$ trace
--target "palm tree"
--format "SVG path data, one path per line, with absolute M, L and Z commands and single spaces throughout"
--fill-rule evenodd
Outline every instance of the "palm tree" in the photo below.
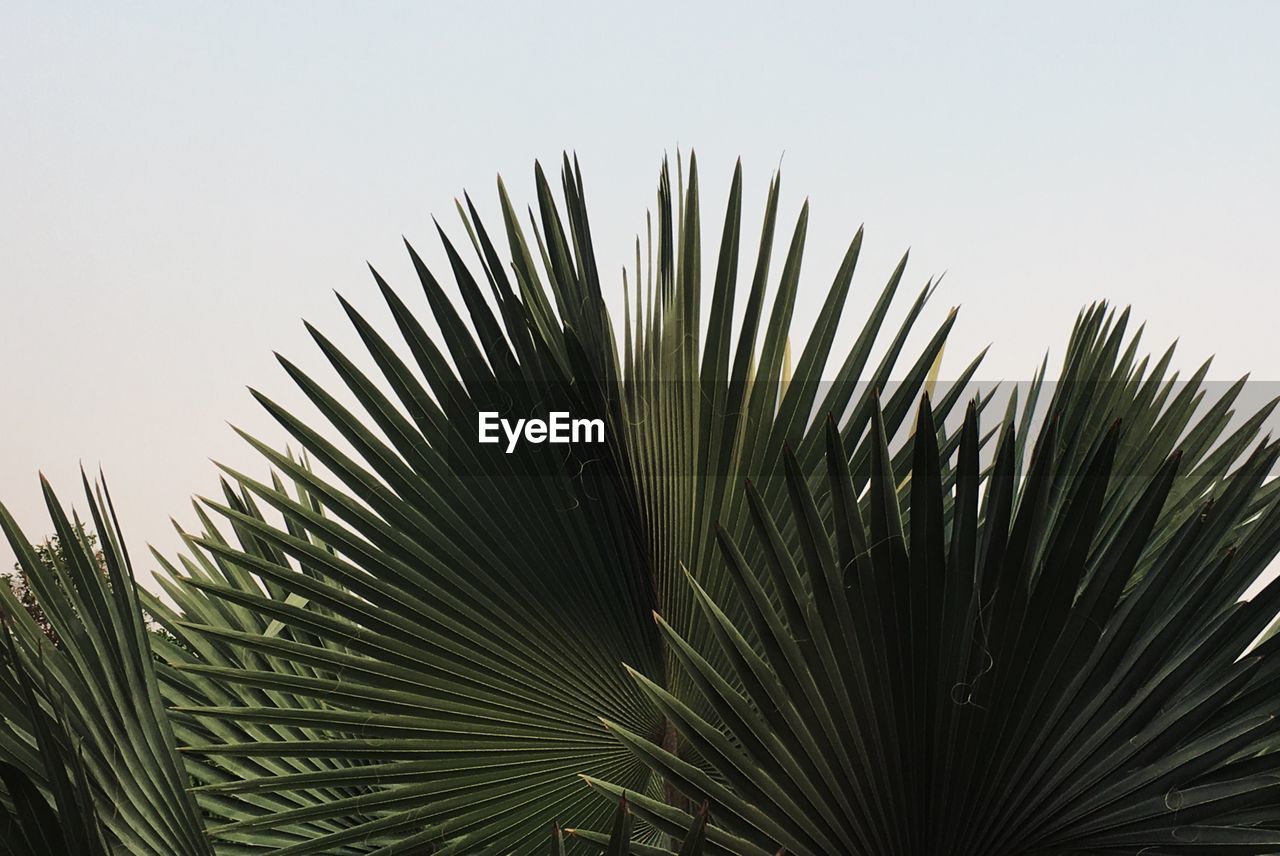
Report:
M 38 709 L 60 712 L 82 753 L 91 793 L 114 803 L 100 818 L 113 847 L 132 853 L 544 853 L 553 822 L 573 825 L 569 847 L 625 852 L 878 854 L 1178 851 L 1188 833 L 1243 854 L 1276 849 L 1269 642 L 1249 650 L 1277 610 L 1270 588 L 1247 605 L 1236 601 L 1277 550 L 1271 443 L 1246 456 L 1273 404 L 1236 426 L 1231 416 L 1242 382 L 1205 407 L 1204 368 L 1182 384 L 1167 374 L 1173 353 L 1142 359 L 1127 316 L 1100 303 L 1081 313 L 1051 395 L 1042 368 L 985 432 L 979 426 L 995 392 L 970 395 L 981 354 L 942 389 L 933 381 L 954 310 L 911 358 L 903 352 L 935 284 L 924 285 L 892 336 L 881 335 L 907 266 L 903 257 L 851 343 L 836 335 L 863 241 L 856 232 L 792 368 L 790 337 L 809 215 L 803 207 L 774 276 L 780 178 L 770 181 L 759 245 L 740 276 L 742 172 L 735 168 L 704 317 L 697 163 L 661 171 L 655 217 L 637 247 L 620 324 L 610 317 L 595 260 L 579 166 L 565 158 L 559 204 L 541 167 L 527 231 L 499 182 L 504 255 L 466 197 L 458 210 L 476 257 L 471 266 L 441 228 L 457 302 L 409 245 L 436 334 L 375 270 L 397 340 L 342 301 L 367 353 L 351 356 L 309 327 L 340 385 L 280 360 L 320 415 L 304 418 L 255 392 L 303 455 L 245 436 L 271 466 L 266 479 L 226 468 L 220 497 L 201 499 L 183 556 L 155 556 L 170 604 L 129 584 L 130 566 L 104 490 L 85 489 L 114 583 L 83 573 L 79 559 L 42 570 L 16 550 L 67 650 L 49 653 L 6 600 L 16 642 L 7 669 L 33 675 Z M 474 432 L 480 412 L 530 416 L 558 410 L 603 420 L 603 445 L 479 447 Z M 46 791 L 63 762 L 38 749 L 32 718 L 8 704 L 0 750 Z M 143 608 L 174 637 L 150 640 L 137 632 Z M 48 490 L 57 531 L 74 525 Z M 7 513 L 0 516 L 11 543 L 27 544 Z

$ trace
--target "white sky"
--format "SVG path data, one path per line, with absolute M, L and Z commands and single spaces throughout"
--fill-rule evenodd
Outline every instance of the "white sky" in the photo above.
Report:
M 696 147 L 704 180 L 704 238 L 713 248 L 734 157 L 744 157 L 748 206 L 758 217 L 769 173 L 784 155 L 783 221 L 790 224 L 806 194 L 813 204 L 801 321 L 810 318 L 854 228 L 868 224 L 851 314 L 867 306 L 904 248 L 913 247 L 908 283 L 949 272 L 925 321 L 936 324 L 953 303 L 963 307 L 948 353 L 952 365 L 993 341 L 984 378 L 1027 378 L 1047 347 L 1057 357 L 1078 307 L 1099 297 L 1133 304 L 1153 350 L 1180 336 L 1183 369 L 1216 352 L 1214 377 L 1277 380 L 1280 157 L 1280 3 L 1198 3 L 940 4 L 900 11 L 899 4 L 637 4 L 476 4 L 271 2 L 82 4 L 7 2 L 0 9 L 0 493 L 32 538 L 48 533 L 35 474 L 43 468 L 68 500 L 78 494 L 77 462 L 105 468 L 141 571 L 145 542 L 175 552 L 168 516 L 191 522 L 188 497 L 217 490 L 212 457 L 261 473 L 260 461 L 225 425 L 230 420 L 273 442 L 283 437 L 243 388 L 250 383 L 291 404 L 300 400 L 270 354 L 274 348 L 319 371 L 322 361 L 298 321 L 305 316 L 344 344 L 354 340 L 331 292 L 336 288 L 385 323 L 364 260 L 416 297 L 400 234 L 438 261 L 432 213 L 459 237 L 451 201 L 465 187 L 494 215 L 493 174 L 501 171 L 518 201 L 532 201 L 532 158 L 554 165 L 565 147 L 582 157 L 601 268 L 616 271 L 629 257 L 664 149 Z

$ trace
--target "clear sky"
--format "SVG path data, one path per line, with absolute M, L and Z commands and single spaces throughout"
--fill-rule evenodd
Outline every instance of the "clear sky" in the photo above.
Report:
M 956 360 L 993 341 L 984 378 L 1026 378 L 1047 348 L 1058 357 L 1077 308 L 1096 297 L 1133 305 L 1154 350 L 1181 336 L 1180 366 L 1217 354 L 1213 377 L 1279 379 L 1280 57 L 1280 2 L 834 4 L 382 3 L 4 3 L 0 9 L 0 494 L 33 538 L 47 534 L 35 473 L 41 468 L 68 497 L 78 490 L 77 462 L 104 466 L 137 560 L 148 541 L 174 552 L 169 515 L 190 523 L 189 496 L 217 489 L 212 457 L 262 472 L 258 459 L 225 424 L 232 421 L 273 442 L 283 438 L 244 390 L 250 383 L 290 403 L 298 401 L 271 350 L 320 366 L 300 317 L 350 343 L 333 289 L 379 315 L 365 260 L 412 293 L 402 233 L 437 260 L 431 214 L 456 231 L 452 199 L 466 187 L 492 215 L 494 173 L 502 172 L 517 199 L 532 200 L 532 159 L 554 163 L 566 147 L 583 161 L 598 252 L 606 270 L 620 268 L 652 197 L 661 152 L 696 147 L 704 182 L 704 238 L 713 239 L 735 156 L 743 156 L 750 207 L 762 208 L 768 174 L 783 159 L 783 215 L 791 220 L 807 194 L 813 203 L 803 319 L 809 317 L 854 228 L 868 225 L 852 312 L 866 306 L 903 250 L 912 247 L 911 284 L 948 271 L 927 321 L 963 306 L 948 355 Z

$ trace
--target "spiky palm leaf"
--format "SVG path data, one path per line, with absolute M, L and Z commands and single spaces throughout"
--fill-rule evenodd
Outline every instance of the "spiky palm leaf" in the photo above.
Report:
M 0 504 L 0 524 L 60 642 L 55 648 L 6 586 L 0 586 L 0 604 L 13 640 L 1 674 L 4 725 L 0 733 L 0 761 L 55 800 L 65 852 L 93 854 L 100 840 L 94 810 L 112 847 L 141 856 L 197 856 L 213 853 L 193 800 L 155 675 L 154 663 L 129 560 L 105 487 L 94 490 L 85 480 L 85 497 L 106 565 L 104 574 L 79 517 L 69 517 L 46 482 L 44 497 L 63 550 L 44 563 L 9 514 Z M 23 799 L 31 806 L 40 794 L 27 791 Z M 28 852 L 60 852 L 47 836 L 47 849 Z M 19 798 L 10 782 L 8 799 Z M 20 848 L 21 837 L 8 842 Z
M 658 683 L 634 671 L 637 682 L 711 768 L 702 770 L 614 722 L 608 728 L 687 797 L 719 806 L 709 852 L 765 856 L 780 846 L 795 854 L 1271 853 L 1280 847 L 1280 770 L 1275 713 L 1280 670 L 1277 642 L 1249 648 L 1280 608 L 1280 581 L 1245 603 L 1240 597 L 1280 549 L 1280 504 L 1254 514 L 1258 490 L 1280 454 L 1279 446 L 1265 441 L 1167 539 L 1157 536 L 1173 496 L 1187 490 L 1186 456 L 1175 453 L 1139 478 L 1116 467 L 1127 429 L 1113 422 L 1072 457 L 1067 412 L 1051 409 L 1024 481 L 1016 478 L 1016 431 L 1007 426 L 981 500 L 977 414 L 969 412 L 955 461 L 955 491 L 945 488 L 935 423 L 926 398 L 913 437 L 910 487 L 902 498 L 880 420 L 865 501 L 836 430 L 828 433 L 828 477 L 816 490 L 791 456 L 785 472 L 797 545 L 784 547 L 771 539 L 772 516 L 763 514 L 755 537 L 772 545 L 768 561 L 751 567 L 735 539 L 723 532 L 719 541 L 759 647 L 691 576 L 687 582 L 716 635 L 717 669 L 706 651 L 659 618 L 664 636 L 717 716 L 709 721 Z M 636 796 L 632 806 L 661 829 L 683 829 L 688 818 L 664 802 Z M 1108 494 L 1120 526 L 1107 528 Z M 1118 478 L 1142 482 L 1117 491 Z M 618 786 L 593 780 L 607 794 Z
M 625 792 L 618 802 L 610 833 L 606 834 L 577 829 L 566 830 L 570 835 L 597 846 L 597 852 L 609 856 L 625 856 L 630 853 L 639 856 L 669 856 L 670 850 L 637 843 L 632 839 L 633 817 Z M 676 856 L 704 856 L 706 849 L 706 837 L 709 818 L 709 806 L 704 802 L 694 814 L 692 820 L 679 845 Z M 558 825 L 552 829 L 552 856 L 564 856 L 564 837 Z
M 739 288 L 742 173 L 735 169 L 705 321 L 702 316 L 700 213 L 696 164 L 660 178 L 656 240 L 645 255 L 639 240 L 621 346 L 603 299 L 578 168 L 565 160 L 563 217 L 541 168 L 530 244 L 501 183 L 505 260 L 468 200 L 459 208 L 478 260 L 478 279 L 440 230 L 465 317 L 410 247 L 438 337 L 379 275 L 373 274 L 399 333 L 395 343 L 343 301 L 376 371 L 369 372 L 312 329 L 346 393 L 281 362 L 323 416 L 323 429 L 254 393 L 319 466 L 247 437 L 275 469 L 268 480 L 230 470 L 221 500 L 205 500 L 200 533 L 186 536 L 192 549 L 160 576 L 175 606 L 148 599 L 147 607 L 176 637 L 159 645 L 158 684 L 219 853 L 545 853 L 547 826 L 557 820 L 599 829 L 610 810 L 578 783 L 578 773 L 627 791 L 632 801 L 679 816 L 636 827 L 635 853 L 669 846 L 664 834 L 688 827 L 681 794 L 662 773 L 599 725 L 600 718 L 700 769 L 709 763 L 702 747 L 618 665 L 627 662 L 712 728 L 728 722 L 667 636 L 674 634 L 723 675 L 735 664 L 700 602 L 705 592 L 760 655 L 771 637 L 755 631 L 757 606 L 716 550 L 717 529 L 740 548 L 745 566 L 760 567 L 805 536 L 788 512 L 794 488 L 777 476 L 786 457 L 799 480 L 816 483 L 826 473 L 824 425 L 813 413 L 831 413 L 853 484 L 864 485 L 877 470 L 885 492 L 915 483 L 909 446 L 887 460 L 880 438 L 904 433 L 955 317 L 951 313 L 913 359 L 901 364 L 907 340 L 933 288 L 925 286 L 888 342 L 880 337 L 906 261 L 892 274 L 859 334 L 831 361 L 863 236 L 856 234 L 791 372 L 789 334 L 800 283 L 808 208 L 798 217 L 777 278 L 771 272 L 780 190 L 774 177 L 748 286 Z M 1079 317 L 1050 409 L 1064 439 L 1039 520 L 1046 532 L 1069 514 L 1072 481 L 1104 426 L 1119 417 L 1141 441 L 1116 451 L 1117 472 L 1140 472 L 1181 444 L 1184 464 L 1131 576 L 1138 579 L 1257 433 L 1264 411 L 1227 436 L 1236 387 L 1205 410 L 1202 372 L 1182 386 L 1166 375 L 1172 352 L 1153 365 L 1137 359 L 1139 336 L 1127 337 L 1127 317 L 1097 305 Z M 481 409 L 524 417 L 558 409 L 605 419 L 608 442 L 559 455 L 524 447 L 510 456 L 477 447 L 473 431 Z M 1042 370 L 1023 395 L 1011 396 L 1002 425 L 1016 476 L 1030 427 L 1041 417 Z M 1120 539 L 1140 488 L 1133 479 L 1114 479 L 1101 493 L 1098 529 Z M 938 431 L 941 518 L 953 518 L 958 432 Z M 936 425 L 965 404 L 977 359 L 934 399 Z M 806 622 L 806 601 L 767 587 L 788 627 Z M 1254 512 L 1268 504 L 1274 488 L 1257 486 L 1241 501 Z M 708 847 L 738 847 L 723 829 L 709 836 Z M 829 496 L 818 493 L 818 515 L 830 520 Z M 649 617 L 662 612 L 671 631 L 660 631 Z M 904 492 L 903 519 L 917 517 Z
M 0 760 L 0 775 L 6 798 L 0 805 L 0 855 L 21 856 L 30 853 L 66 853 L 81 856 L 106 856 L 108 851 L 83 760 L 60 721 L 44 708 L 5 620 L 4 627 L 7 657 L 0 678 L 5 682 L 6 718 L 23 721 L 36 741 L 31 747 L 11 732 L 5 741 L 6 760 Z M 19 755 L 28 755 L 28 764 L 21 766 Z M 54 797 L 52 807 L 44 795 L 46 790 Z
M 374 841 L 390 854 L 433 843 L 448 852 L 531 852 L 551 820 L 599 818 L 594 801 L 576 780 L 580 771 L 610 777 L 635 790 L 659 795 L 663 785 L 598 727 L 603 715 L 660 740 L 671 738 L 667 725 L 619 669 L 620 661 L 638 662 L 676 688 L 682 682 L 648 617 L 655 608 L 694 619 L 693 604 L 678 581 L 682 567 L 703 565 L 715 520 L 746 522 L 748 512 L 728 486 L 750 472 L 771 469 L 788 437 L 818 466 L 818 446 L 807 416 L 817 402 L 852 414 L 843 423 L 851 439 L 866 433 L 870 387 L 886 385 L 931 288 L 923 290 L 874 371 L 866 368 L 904 269 L 897 267 L 834 384 L 820 385 L 862 241 L 857 234 L 784 395 L 779 394 L 787 331 L 798 290 L 807 216 L 803 211 L 790 241 L 770 318 L 764 320 L 780 188 L 773 182 L 735 358 L 730 359 L 741 212 L 741 171 L 732 186 L 704 344 L 702 335 L 697 171 L 691 162 L 688 188 L 674 195 L 665 169 L 659 197 L 656 261 L 634 277 L 648 287 L 618 349 L 593 258 L 580 173 L 566 161 L 563 186 L 568 214 L 562 219 L 540 168 L 534 251 L 500 187 L 511 263 L 503 262 L 469 202 L 463 214 L 490 291 L 489 300 L 442 230 L 442 239 L 468 316 L 464 321 L 416 252 L 409 248 L 444 347 L 432 340 L 401 297 L 375 273 L 403 341 L 393 346 L 349 304 L 343 303 L 379 372 L 376 381 L 314 329 L 313 334 L 363 413 L 348 409 L 327 386 L 281 360 L 342 440 L 337 444 L 264 396 L 258 398 L 331 477 L 250 439 L 286 477 L 305 487 L 309 502 L 239 472 L 229 473 L 252 497 L 285 517 L 286 526 L 271 525 L 242 501 L 208 503 L 237 528 L 235 545 L 210 532 L 195 541 L 207 555 L 177 577 L 179 587 L 200 589 L 177 633 L 219 647 L 219 661 L 186 664 L 184 670 L 223 685 L 253 687 L 271 698 L 194 705 L 181 701 L 181 714 L 212 728 L 219 721 L 297 731 L 298 737 L 203 740 L 191 748 L 208 759 L 245 759 L 263 772 L 208 786 L 208 793 L 299 801 L 298 793 L 357 784 L 368 791 L 227 824 L 213 832 L 243 840 L 303 823 L 336 827 L 281 852 L 315 854 Z M 479 410 L 528 415 L 556 409 L 605 418 L 608 442 L 560 457 L 527 451 L 482 457 L 473 435 Z M 948 317 L 907 371 L 890 409 L 901 422 L 940 350 L 954 317 Z M 226 601 L 290 630 L 270 635 L 223 621 Z M 279 768 L 300 751 L 324 769 L 280 773 Z M 331 761 L 357 754 L 369 762 L 357 773 Z M 233 580 L 247 573 L 265 584 L 247 588 Z
M 658 610 L 693 643 L 709 650 L 714 638 L 682 578 L 685 567 L 739 620 L 746 616 L 712 542 L 716 523 L 740 538 L 761 514 L 781 518 L 788 496 L 774 473 L 789 442 L 802 472 L 822 472 L 822 436 L 813 411 L 843 414 L 839 426 L 854 471 L 864 480 L 872 462 L 874 391 L 888 387 L 909 332 L 932 288 L 926 285 L 877 364 L 870 358 L 904 269 L 899 265 L 829 384 L 822 382 L 862 241 L 856 234 L 786 388 L 780 383 L 801 270 L 807 215 L 803 210 L 789 242 L 771 313 L 764 312 L 780 189 L 773 181 L 734 348 L 742 174 L 735 169 L 703 338 L 699 199 L 696 163 L 675 193 L 665 169 L 660 184 L 655 261 L 637 260 L 635 310 L 618 349 L 595 268 L 580 173 L 566 161 L 562 185 L 568 214 L 562 219 L 540 169 L 534 255 L 500 187 L 510 264 L 503 262 L 468 199 L 463 214 L 493 300 L 491 304 L 445 234 L 440 232 L 468 318 L 461 317 L 417 254 L 410 251 L 444 346 L 439 349 L 399 296 L 375 273 L 413 366 L 350 305 L 344 303 L 381 376 L 374 381 L 318 332 L 312 333 L 364 414 L 345 408 L 330 390 L 284 359 L 283 363 L 354 455 L 261 395 L 264 405 L 334 477 L 323 477 L 252 439 L 274 465 L 307 490 L 308 502 L 234 471 L 231 477 L 286 519 L 284 528 L 230 502 L 210 503 L 240 530 L 239 548 L 217 537 L 198 541 L 225 575 L 250 572 L 279 591 L 256 592 L 205 579 L 196 586 L 311 637 L 269 636 L 200 620 L 205 638 L 243 649 L 264 665 L 205 664 L 204 677 L 293 696 L 276 702 L 201 706 L 184 712 L 196 718 L 321 731 L 328 739 L 234 740 L 194 747 L 216 758 L 240 757 L 275 766 L 299 751 L 322 763 L 360 753 L 375 760 L 358 779 L 342 767 L 210 784 L 210 792 L 298 799 L 297 791 L 356 783 L 370 791 L 235 823 L 217 832 L 246 838 L 288 824 L 330 823 L 341 828 L 286 850 L 302 854 L 375 840 L 389 853 L 431 842 L 449 852 L 524 852 L 549 820 L 567 817 L 591 825 L 592 805 L 574 785 L 575 772 L 611 779 L 629 790 L 663 799 L 662 783 L 605 737 L 595 721 L 604 716 L 683 755 L 690 750 L 617 668 L 628 660 L 694 706 L 701 697 L 653 631 L 649 613 Z M 1194 437 L 1192 456 L 1212 480 L 1230 457 L 1204 455 L 1225 424 L 1230 395 L 1188 431 L 1199 384 L 1175 396 L 1162 364 L 1149 374 L 1135 360 L 1137 337 L 1125 339 L 1126 321 L 1097 306 L 1079 320 L 1054 405 L 1073 428 L 1067 457 L 1083 455 L 1092 432 L 1116 415 L 1147 423 L 1151 437 L 1134 455 Z M 542 409 L 602 415 L 609 441 L 561 460 L 532 452 L 482 457 L 471 435 L 478 410 L 528 415 Z M 901 429 L 953 322 L 949 316 L 882 405 L 887 433 Z M 939 422 L 962 401 L 976 360 L 938 400 Z M 1162 531 L 1174 527 L 1195 503 L 1194 490 L 1161 517 Z M 1037 382 L 1020 412 L 1011 404 L 1009 421 L 1036 417 Z M 1131 486 L 1106 496 L 1111 522 Z M 312 675 L 280 674 L 276 661 L 318 671 Z M 759 479 L 751 503 L 736 486 L 750 476 Z M 893 463 L 900 482 L 911 466 L 905 449 Z M 1234 437 L 1235 446 L 1257 432 L 1257 418 Z M 795 536 L 785 521 L 776 536 L 784 543 Z M 1051 517 L 1061 501 L 1057 490 L 1049 498 Z

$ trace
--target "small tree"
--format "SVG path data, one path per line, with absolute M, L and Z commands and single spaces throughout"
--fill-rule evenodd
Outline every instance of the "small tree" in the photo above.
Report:
M 0 575 L 23 607 L 54 645 L 60 646 L 60 641 L 48 617 L 38 601 L 27 574 L 19 563 L 15 563 L 13 571 Z M 32 546 L 32 551 L 43 565 L 51 570 L 64 565 L 67 560 L 66 550 L 59 536 L 55 534 Z M 102 573 L 106 573 L 105 557 L 97 545 L 97 535 L 86 531 L 82 522 L 78 529 L 78 535 L 88 546 L 95 562 Z

